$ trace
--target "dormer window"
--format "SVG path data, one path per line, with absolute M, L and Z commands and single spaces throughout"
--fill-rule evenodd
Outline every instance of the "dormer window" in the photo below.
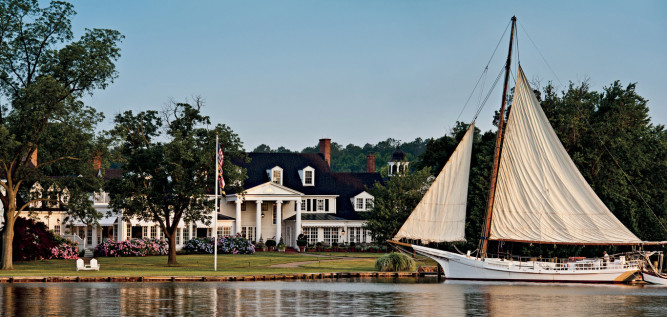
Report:
M 374 202 L 374 197 L 368 193 L 364 191 L 357 195 L 352 198 L 352 203 L 355 211 L 369 211 L 373 208 Z
M 273 172 L 272 181 L 277 184 L 281 184 L 282 182 L 282 171 L 280 170 L 273 170 Z
M 315 184 L 315 171 L 313 167 L 308 166 L 303 169 L 299 171 L 299 175 L 301 178 L 303 187 L 304 186 L 314 186 Z
M 283 184 L 283 169 L 278 166 L 276 166 L 271 169 L 266 171 L 268 172 L 267 173 L 270 178 L 271 182 L 281 185 Z
M 313 171 L 304 171 L 305 176 L 304 180 L 304 184 L 307 185 L 312 185 L 313 183 Z

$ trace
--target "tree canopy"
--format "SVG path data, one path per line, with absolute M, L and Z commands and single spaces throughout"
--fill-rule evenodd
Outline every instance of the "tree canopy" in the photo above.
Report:
M 75 14 L 73 6 L 65 2 L 54 1 L 44 8 L 40 8 L 37 0 L 0 1 L 0 102 L 7 102 L 0 105 L 0 199 L 3 207 L 4 225 L 2 235 L 2 269 L 12 269 L 12 253 L 13 225 L 20 212 L 29 210 L 33 204 L 48 200 L 57 200 L 69 210 L 79 204 L 92 204 L 87 198 L 90 193 L 99 189 L 101 183 L 94 172 L 92 159 L 106 153 L 106 145 L 95 136 L 95 128 L 104 116 L 79 100 L 83 95 L 108 86 L 117 76 L 115 62 L 120 56 L 119 44 L 123 37 L 118 31 L 105 29 L 87 29 L 82 37 L 74 41 L 70 18 Z M 43 188 L 69 189 L 68 199 L 63 199 L 63 195 L 56 197 L 31 197 L 30 188 L 38 181 Z
M 110 133 L 120 157 L 123 172 L 121 179 L 111 179 L 105 187 L 110 194 L 110 205 L 114 211 L 122 212 L 124 219 L 128 222 L 131 218 L 158 223 L 169 243 L 168 265 L 177 265 L 175 239 L 179 222 L 192 223 L 198 221 L 209 225 L 212 220 L 214 202 L 210 197 L 213 193 L 215 184 L 216 134 L 219 134 L 220 144 L 227 158 L 238 158 L 242 160 L 246 158 L 239 138 L 227 125 L 219 124 L 209 129 L 210 118 L 201 113 L 202 102 L 198 98 L 193 105 L 182 103 L 171 104 L 161 115 L 156 111 L 150 110 L 134 114 L 131 110 L 115 116 L 115 127 Z M 237 192 L 242 190 L 240 186 L 245 178 L 245 171 L 231 163 L 226 159 L 223 166 L 224 176 L 227 187 Z

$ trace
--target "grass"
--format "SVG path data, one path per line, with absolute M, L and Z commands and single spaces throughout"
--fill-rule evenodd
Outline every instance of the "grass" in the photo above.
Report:
M 167 266 L 167 256 L 133 257 L 99 257 L 98 261 L 101 267 L 101 271 L 75 271 L 75 260 L 52 260 L 21 262 L 14 262 L 14 271 L 0 271 L 0 276 L 122 276 L 184 276 L 249 275 L 307 273 L 348 272 L 368 272 L 375 271 L 375 261 L 382 253 L 344 253 L 326 252 L 307 254 L 292 254 L 272 252 L 258 252 L 253 255 L 218 255 L 218 271 L 213 271 L 213 255 L 177 255 L 178 266 Z M 295 267 L 271 267 L 272 265 L 308 261 L 316 261 L 311 263 L 302 263 Z

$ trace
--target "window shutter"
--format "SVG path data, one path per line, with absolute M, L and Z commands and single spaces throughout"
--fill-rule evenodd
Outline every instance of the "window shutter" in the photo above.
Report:
M 311 199 L 307 199 L 307 202 L 306 211 L 310 211 L 311 209 Z
M 327 211 L 328 213 L 329 209 L 329 199 L 325 199 L 325 211 Z

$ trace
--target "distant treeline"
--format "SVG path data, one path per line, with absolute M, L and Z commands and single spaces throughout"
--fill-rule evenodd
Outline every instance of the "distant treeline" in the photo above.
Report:
M 410 142 L 402 143 L 397 140 L 392 138 L 387 139 L 376 144 L 366 144 L 362 147 L 351 144 L 344 146 L 335 142 L 331 142 L 331 167 L 334 172 L 366 172 L 366 156 L 372 152 L 376 158 L 376 171 L 386 174 L 387 170 L 387 164 L 395 150 L 400 147 L 400 150 L 404 152 L 406 160 L 414 163 L 418 158 L 426 149 L 426 144 L 432 140 L 418 138 Z M 267 144 L 262 144 L 255 148 L 252 152 L 272 153 L 298 153 L 281 146 L 276 149 L 271 149 Z M 299 153 L 317 153 L 319 145 L 315 144 L 314 146 L 305 148 Z

